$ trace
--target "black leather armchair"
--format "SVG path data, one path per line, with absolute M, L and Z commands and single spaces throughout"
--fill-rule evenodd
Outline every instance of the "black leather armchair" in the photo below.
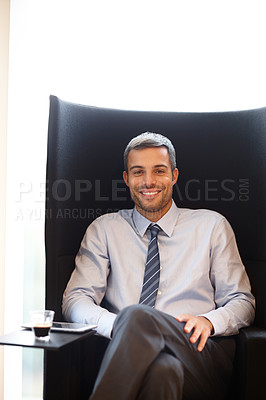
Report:
M 62 294 L 74 267 L 74 259 L 86 228 L 98 215 L 124 208 L 132 208 L 133 203 L 122 180 L 123 163 L 122 156 L 125 146 L 132 137 L 144 131 L 154 131 L 168 136 L 175 146 L 180 176 L 174 192 L 174 199 L 179 207 L 214 209 L 223 214 L 230 222 L 235 232 L 241 256 L 248 272 L 257 302 L 256 320 L 253 327 L 241 330 L 237 340 L 237 352 L 235 362 L 235 374 L 229 399 L 266 399 L 266 237 L 266 215 L 265 211 L 266 189 L 266 108 L 245 111 L 202 113 L 128 111 L 93 107 L 69 103 L 51 95 L 50 106 L 47 168 L 46 228 L 45 233 L 46 255 L 46 307 L 56 311 L 56 320 L 62 320 L 61 309 Z M 75 365 L 75 374 L 63 378 L 62 382 L 66 387 L 66 398 L 88 398 L 107 342 L 105 338 L 91 337 L 67 353 L 63 362 Z M 53 358 L 46 356 L 46 374 L 54 367 Z

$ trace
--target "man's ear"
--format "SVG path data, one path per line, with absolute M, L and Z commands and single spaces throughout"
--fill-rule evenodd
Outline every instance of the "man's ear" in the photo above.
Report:
M 173 171 L 172 175 L 172 179 L 173 185 L 174 186 L 178 179 L 179 173 L 178 169 L 176 167 Z
M 126 171 L 124 171 L 123 174 L 123 178 L 126 185 L 129 186 L 128 183 L 128 175 Z

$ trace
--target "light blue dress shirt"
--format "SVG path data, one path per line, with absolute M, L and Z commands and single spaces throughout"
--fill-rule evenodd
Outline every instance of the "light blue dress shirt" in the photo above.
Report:
M 232 228 L 226 219 L 217 212 L 206 210 L 196 210 L 177 208 L 174 201 L 170 209 L 157 223 L 162 229 L 158 236 L 158 243 L 161 267 L 159 289 L 155 308 L 176 317 L 179 313 L 187 313 L 204 316 L 210 320 L 214 328 L 214 335 L 230 335 L 238 333 L 239 328 L 250 325 L 254 321 L 255 309 L 255 300 L 251 292 L 249 280 L 240 258 Z M 83 238 L 79 252 L 76 257 L 76 265 L 63 297 L 63 313 L 66 320 L 81 323 L 96 324 L 98 334 L 109 337 L 117 314 L 122 308 L 139 302 L 142 286 L 149 239 L 147 229 L 151 222 L 142 216 L 135 208 L 131 210 L 124 210 L 99 217 L 89 226 Z M 105 296 L 108 306 L 108 310 L 99 305 Z

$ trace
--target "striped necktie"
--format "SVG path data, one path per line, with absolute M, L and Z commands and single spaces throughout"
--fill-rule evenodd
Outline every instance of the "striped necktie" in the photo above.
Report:
M 154 225 L 150 225 L 148 229 L 150 230 L 151 234 L 151 238 L 149 243 L 147 256 L 143 283 L 142 290 L 139 302 L 139 304 L 144 304 L 149 306 L 154 307 L 156 300 L 159 285 L 160 273 L 160 263 L 157 236 L 161 228 L 156 224 Z

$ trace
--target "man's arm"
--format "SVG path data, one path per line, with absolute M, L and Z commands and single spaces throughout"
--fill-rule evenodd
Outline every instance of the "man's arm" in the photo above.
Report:
M 214 335 L 219 335 L 226 336 L 238 334 L 240 328 L 248 326 L 254 321 L 255 315 L 255 299 L 251 292 L 251 288 L 248 276 L 239 254 L 233 230 L 227 220 L 224 217 L 213 234 L 210 256 L 210 277 L 214 290 L 214 300 L 216 304 L 216 309 L 200 315 L 208 319 L 212 324 L 214 328 Z
M 180 322 L 185 322 L 184 330 L 188 333 L 192 333 L 189 340 L 194 343 L 199 339 L 198 350 L 202 351 L 210 335 L 233 335 L 238 333 L 240 328 L 248 326 L 253 322 L 255 314 L 255 299 L 251 292 L 250 283 L 244 267 L 240 258 L 236 243 L 234 234 L 230 225 L 224 218 L 213 234 L 213 237 L 210 252 L 210 278 L 212 282 L 214 290 L 214 299 L 217 306 L 215 310 L 196 316 L 189 314 L 180 314 L 175 318 Z
M 112 328 L 116 315 L 101 307 L 100 304 L 105 295 L 107 286 L 107 280 L 110 265 L 106 240 L 105 236 L 100 223 L 96 220 L 88 227 L 81 244 L 80 249 L 76 257 L 76 266 L 69 281 L 63 296 L 63 302 L 62 307 L 64 318 L 69 321 L 80 323 L 97 324 L 97 333 L 106 337 L 110 338 Z

